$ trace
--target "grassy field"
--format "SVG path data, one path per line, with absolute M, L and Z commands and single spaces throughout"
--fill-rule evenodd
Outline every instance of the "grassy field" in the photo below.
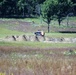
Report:
M 6 18 L 8 19 L 0 19 L 0 27 L 9 28 L 7 29 L 20 31 L 27 32 L 33 32 L 39 30 L 37 29 L 44 30 L 46 33 L 47 31 L 47 24 L 44 22 L 39 18 L 32 18 L 18 19 L 12 19 L 14 18 L 10 19 Z M 71 31 L 69 30 L 74 31 L 76 31 L 76 17 L 69 17 L 69 24 L 67 27 L 67 20 L 65 19 L 61 22 L 61 26 L 59 26 L 57 21 L 56 20 L 52 20 L 50 24 L 50 31 L 53 32 L 58 32 L 59 30 L 63 30 L 67 31 L 65 30 Z M 27 29 L 28 29 L 28 30 L 27 31 Z
M 40 18 L 35 18 L 29 19 L 31 18 L 28 18 L 24 19 L 0 19 L 0 38 L 2 38 L 3 36 L 3 38 L 7 36 L 16 35 L 24 35 L 22 34 L 29 35 L 34 35 L 35 29 L 32 30 L 33 27 L 34 28 L 32 24 L 33 20 L 35 23 L 35 24 L 39 24 L 41 28 L 43 28 L 45 25 L 45 23 L 41 23 L 44 24 L 43 26 L 38 23 L 40 23 Z M 38 46 L 47 47 L 51 47 L 49 46 L 54 47 L 55 46 L 56 47 L 60 47 L 58 46 L 63 47 L 67 47 L 65 46 L 71 47 L 69 46 L 73 47 L 72 46 L 74 47 L 76 44 L 75 43 L 73 44 L 74 43 L 70 44 L 72 43 L 66 44 L 68 43 L 64 44 L 58 43 L 59 44 L 51 43 L 53 44 L 47 43 L 49 44 L 46 43 L 34 42 L 35 43 L 31 42 L 11 42 L 13 43 L 6 42 L 8 43 L 4 42 L 0 42 L 0 45 L 5 45 L 3 46 L 8 45 L 14 45 L 19 46 L 17 45 L 21 46 L 19 45 L 23 46 L 21 45 L 26 46 L 36 46 L 40 47 Z M 58 32 L 54 33 L 56 32 L 51 32 L 49 33 L 45 32 L 46 35 L 44 36 L 51 37 L 55 37 L 53 38 L 58 37 L 65 37 L 72 38 L 76 38 L 76 33 L 56 33 Z M 76 21 L 75 21 L 76 17 L 70 17 L 70 21 L 74 21 L 75 23 Z M 37 28 L 39 27 L 36 27 L 36 32 L 38 29 Z M 25 32 L 27 30 L 29 31 L 27 32 Z M 44 30 L 46 31 L 45 27 Z M 31 29 L 31 32 L 29 32 L 30 31 Z M 54 24 L 54 21 L 53 22 Z
M 14 30 L 10 30 L 5 28 L 1 28 L 0 26 L 0 37 L 4 37 L 14 35 L 24 35 L 22 34 L 29 35 L 34 35 L 34 33 L 30 33 L 32 32 L 28 33 L 22 32 Z M 44 36 L 53 37 L 76 37 L 76 33 L 45 33 L 46 35 Z
M 70 37 L 68 38 L 72 37 L 76 37 L 76 33 L 46 33 L 46 36 L 53 37 L 68 37 L 66 38 Z
M 76 75 L 76 43 L 53 43 L 37 42 L 32 42 L 26 41 L 20 42 L 16 41 L 10 42 L 0 41 L 0 75 Z M 61 37 L 76 38 L 76 33 L 59 33 L 57 32 L 47 33 L 47 29 L 45 23 L 41 24 L 40 23 L 40 19 L 31 19 L 27 18 L 29 19 L 0 19 L 0 38 L 3 38 L 7 36 L 16 35 L 24 35 L 22 34 L 29 35 L 34 35 L 34 32 L 38 30 L 38 29 L 42 29 L 46 32 L 46 36 L 51 37 Z M 71 21 L 74 21 L 75 24 L 76 18 L 76 17 L 72 18 L 71 17 Z M 58 25 L 56 25 L 53 26 L 59 28 Z M 35 21 L 35 24 L 32 24 L 33 21 Z M 55 23 L 57 24 L 56 21 Z M 64 27 L 63 25 L 62 27 Z M 54 21 L 53 22 L 54 24 Z M 39 25 L 41 26 L 38 26 Z
M 76 43 L 50 43 L 38 42 L 28 42 L 24 41 L 26 42 L 0 42 L 0 46 L 20 46 L 24 47 L 23 46 L 31 47 L 35 47 L 46 48 L 50 48 L 48 47 L 53 48 L 61 48 L 66 47 L 64 48 L 69 47 L 76 47 Z
M 27 32 L 23 31 L 20 30 L 24 30 L 23 29 L 25 26 L 25 31 L 27 27 L 29 27 L 29 28 L 30 29 L 27 29 L 29 31 L 31 30 L 32 31 L 31 28 L 31 27 L 30 28 L 29 26 L 30 22 L 32 23 L 32 21 L 35 21 L 36 24 L 40 23 L 40 19 L 35 18 L 37 19 L 33 18 L 33 19 L 28 18 L 26 19 L 0 19 L 0 38 L 3 38 L 7 36 L 18 35 L 24 35 L 22 34 L 29 35 L 34 35 L 34 32 Z M 35 47 L 33 46 L 38 47 L 75 47 L 76 45 L 75 43 L 51 43 L 37 42 L 28 42 L 24 41 L 26 42 L 0 42 L 0 46 L 3 46 L 1 45 L 6 46 L 28 46 Z M 59 33 L 55 32 L 57 33 L 53 32 L 49 33 L 46 32 L 45 34 L 47 34 L 44 36 L 49 37 L 55 37 L 53 38 L 58 37 L 56 38 L 60 37 L 61 39 L 61 37 L 76 38 L 76 33 Z M 72 18 L 73 17 L 70 17 L 71 21 L 74 21 L 75 23 L 75 19 L 76 17 Z M 18 26 L 19 30 L 18 31 L 16 26 Z M 31 24 L 30 26 L 32 26 L 33 27 Z M 42 27 L 41 25 L 40 27 Z
M 76 45 L 75 43 L 67 43 L 66 44 L 64 43 L 62 44 L 62 43 L 42 43 L 42 42 L 0 42 L 0 46 L 4 45 L 3 46 L 30 46 L 33 47 L 36 46 L 36 47 L 75 47 Z M 11 22 L 10 19 L 5 19 L 4 22 L 1 22 L 2 23 L 2 25 L 0 24 L 1 27 L 0 27 L 0 38 L 4 37 L 3 38 L 7 36 L 11 36 L 11 35 L 23 35 L 24 33 L 25 35 L 34 35 L 34 32 L 32 33 L 30 32 L 30 33 L 27 33 L 27 32 L 21 32 L 21 31 L 17 31 L 17 30 L 11 30 L 11 29 L 9 29 L 6 26 L 9 26 L 9 24 L 8 21 L 10 21 L 10 24 L 14 26 L 13 23 L 15 23 L 16 21 L 14 21 L 14 19 L 12 19 Z M 70 37 L 71 38 L 71 37 L 73 38 L 76 37 L 76 33 L 45 33 L 46 34 L 45 36 L 47 36 L 47 37 L 54 37 L 55 38 L 55 37 Z M 8 25 L 5 26 L 5 24 L 8 24 Z M 19 20 L 23 22 L 23 20 Z M 6 23 L 3 23 L 6 22 Z M 28 19 L 27 20 L 28 21 Z M 35 20 L 33 19 L 33 20 Z M 3 19 L 2 19 L 3 20 Z M 30 20 L 30 19 L 29 19 Z M 37 19 L 36 19 L 37 20 Z M 18 20 L 17 20 L 18 21 Z M 13 22 L 12 22 L 13 21 Z
M 20 35 L 25 33 L 23 32 L 15 31 L 4 28 L 1 28 L 0 26 L 0 38 L 3 37 L 14 35 Z

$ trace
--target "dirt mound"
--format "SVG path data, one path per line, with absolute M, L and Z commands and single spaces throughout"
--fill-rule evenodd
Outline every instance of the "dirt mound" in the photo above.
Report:
M 45 38 L 41 36 L 36 36 L 38 37 L 35 37 L 37 41 L 41 41 L 40 42 L 45 40 Z
M 76 38 L 62 38 L 64 37 L 58 38 L 49 37 L 45 36 L 46 37 L 40 36 L 28 35 L 24 35 L 16 36 L 18 35 L 13 35 L 11 36 L 7 36 L 4 38 L 0 38 L 0 42 L 1 40 L 4 41 L 32 41 L 36 42 L 34 41 L 42 42 L 55 43 L 76 43 Z
M 31 41 L 37 41 L 35 37 L 36 36 L 30 36 L 29 39 Z
M 11 36 L 6 36 L 5 39 L 7 41 L 16 41 L 16 37 L 18 36 L 13 35 Z
M 25 35 L 21 35 L 17 37 L 16 40 L 17 41 L 27 41 L 27 39 Z
M 58 43 L 76 43 L 76 38 L 62 38 L 64 37 L 60 38 L 52 38 L 46 37 L 44 42 L 48 42 L 51 43 L 49 42 Z

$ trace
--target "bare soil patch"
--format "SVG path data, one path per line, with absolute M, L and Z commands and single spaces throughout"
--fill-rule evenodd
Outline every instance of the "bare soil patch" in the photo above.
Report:
M 57 48 L 50 48 L 52 47 L 46 48 L 34 47 L 28 47 L 30 46 L 26 47 L 21 47 L 9 46 L 0 46 L 0 54 L 1 52 L 6 53 L 16 52 L 25 53 L 23 52 L 28 53 L 29 51 L 30 55 L 32 51 L 32 53 L 35 52 L 35 54 L 38 50 L 38 52 L 44 54 L 49 51 L 60 52 L 72 50 L 76 50 L 76 47 L 69 47 Z

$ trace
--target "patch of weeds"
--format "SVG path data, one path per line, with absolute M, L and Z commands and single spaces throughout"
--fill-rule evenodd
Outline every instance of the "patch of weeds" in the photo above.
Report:
M 67 55 L 76 55 L 76 51 L 72 50 L 68 50 L 70 51 L 66 51 L 62 54 Z
M 49 53 L 50 54 L 54 54 L 51 50 Z
M 35 57 L 39 58 L 43 58 L 43 54 L 35 54 Z
M 10 52 L 10 56 L 12 59 L 16 59 L 20 57 L 20 54 L 19 54 L 15 52 L 11 53 Z

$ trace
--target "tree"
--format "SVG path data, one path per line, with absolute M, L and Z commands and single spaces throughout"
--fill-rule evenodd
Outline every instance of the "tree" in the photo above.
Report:
M 76 17 L 76 0 L 71 0 L 73 3 L 73 12 Z
M 57 0 L 47 0 L 43 3 L 41 11 L 42 13 L 41 12 L 43 19 L 43 21 L 47 23 L 48 25 L 48 34 L 50 30 L 49 26 L 50 28 L 50 23 L 51 21 L 54 17 L 56 12 Z
M 19 12 L 20 10 L 24 18 L 25 14 L 25 8 L 27 5 L 26 0 L 19 0 L 17 3 L 17 5 L 19 9 Z
M 36 5 L 41 4 L 46 0 L 0 0 L 0 17 L 25 17 L 27 15 L 29 17 L 31 16 L 31 13 L 33 15 L 37 14 L 38 12 L 35 12 L 35 9 L 38 9 L 36 8 Z M 38 11 L 39 9 L 37 10 Z M 39 7 L 38 7 L 39 8 Z
M 0 13 L 1 17 L 8 17 L 12 15 L 16 14 L 16 9 L 17 11 L 16 6 L 16 4 L 17 0 L 1 0 L 0 3 Z
M 2 6 L 3 0 L 1 0 L 0 3 L 0 17 L 2 14 Z
M 56 14 L 58 21 L 60 27 L 60 25 L 62 20 L 71 12 L 72 4 L 71 0 L 58 0 L 57 8 L 57 12 Z
M 41 4 L 45 1 L 47 0 L 37 0 L 38 3 Z

